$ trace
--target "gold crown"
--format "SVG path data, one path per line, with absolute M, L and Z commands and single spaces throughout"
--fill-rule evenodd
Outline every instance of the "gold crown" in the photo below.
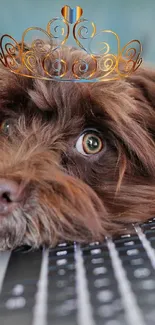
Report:
M 62 18 L 54 18 L 47 23 L 46 31 L 38 27 L 30 27 L 24 31 L 20 44 L 11 36 L 7 34 L 3 35 L 0 39 L 0 62 L 13 73 L 26 77 L 48 80 L 86 82 L 117 80 L 124 77 L 128 77 L 132 73 L 141 65 L 142 61 L 141 55 L 142 49 L 141 43 L 137 40 L 133 40 L 129 42 L 121 49 L 119 36 L 114 32 L 110 30 L 101 30 L 98 34 L 96 31 L 96 25 L 88 20 L 81 17 L 83 13 L 82 8 L 78 6 L 73 9 L 66 5 L 61 10 Z M 82 58 L 75 58 L 73 62 L 67 62 L 62 55 L 62 51 L 70 37 L 72 37 L 78 49 L 82 49 L 85 54 Z M 115 43 L 115 55 L 111 50 L 110 44 L 106 41 L 106 37 L 114 39 L 111 44 Z M 31 35 L 35 31 L 35 39 L 30 43 L 26 41 L 27 37 Z M 38 32 L 41 37 L 37 38 Z M 91 48 L 95 46 L 95 51 Z M 26 47 L 24 44 L 30 44 Z

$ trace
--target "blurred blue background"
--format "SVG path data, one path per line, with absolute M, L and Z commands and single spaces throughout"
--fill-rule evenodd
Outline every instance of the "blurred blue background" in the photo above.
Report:
M 68 5 L 72 7 L 79 5 L 84 9 L 84 17 L 96 22 L 98 30 L 105 28 L 106 29 L 111 29 L 118 33 L 121 39 L 121 44 L 122 46 L 130 40 L 133 39 L 138 39 L 143 43 L 145 60 L 155 63 L 155 0 L 79 0 L 5 0 L 0 0 L 0 34 L 6 33 L 10 34 L 20 41 L 22 33 L 27 27 L 34 26 L 39 26 L 45 29 L 48 21 L 54 17 L 61 16 L 60 10 L 64 5 Z

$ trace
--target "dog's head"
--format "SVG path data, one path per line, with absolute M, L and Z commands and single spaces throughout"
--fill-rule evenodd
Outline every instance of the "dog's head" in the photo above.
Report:
M 18 76 L 1 67 L 0 74 L 0 249 L 13 248 L 22 244 L 28 244 L 37 247 L 42 244 L 53 245 L 63 240 L 86 242 L 93 239 L 100 240 L 107 234 L 117 233 L 122 229 L 122 225 L 144 220 L 152 216 L 155 212 L 155 148 L 154 141 L 155 119 L 155 74 L 147 70 L 139 70 L 134 76 L 124 80 L 112 82 L 85 83 L 59 82 L 35 80 Z M 66 49 L 64 54 L 69 63 L 74 57 L 81 55 L 75 50 Z

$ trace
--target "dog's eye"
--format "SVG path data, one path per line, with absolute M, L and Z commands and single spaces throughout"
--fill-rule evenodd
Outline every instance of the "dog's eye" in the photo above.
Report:
M 102 138 L 96 133 L 98 132 L 92 131 L 88 131 L 84 133 L 79 137 L 79 138 L 76 143 L 76 147 L 77 151 L 84 155 L 90 155 L 99 153 L 103 148 L 104 144 Z
M 0 126 L 0 131 L 5 134 L 8 134 L 9 133 L 10 125 L 10 121 L 8 120 L 6 120 L 2 122 Z

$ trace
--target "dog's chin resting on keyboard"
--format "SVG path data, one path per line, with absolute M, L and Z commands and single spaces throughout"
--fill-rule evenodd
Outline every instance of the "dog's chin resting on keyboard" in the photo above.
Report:
M 44 245 L 51 247 L 63 241 L 76 241 L 82 243 L 99 240 L 103 240 L 105 236 L 120 234 L 123 228 L 136 222 L 143 222 L 155 215 L 155 72 L 146 68 L 140 68 L 128 78 L 117 81 L 85 83 L 50 81 L 28 78 L 17 75 L 0 66 L 0 250 L 11 249 L 21 245 L 29 245 L 35 248 Z M 83 56 L 82 52 L 66 47 L 63 54 L 66 61 L 71 62 Z

